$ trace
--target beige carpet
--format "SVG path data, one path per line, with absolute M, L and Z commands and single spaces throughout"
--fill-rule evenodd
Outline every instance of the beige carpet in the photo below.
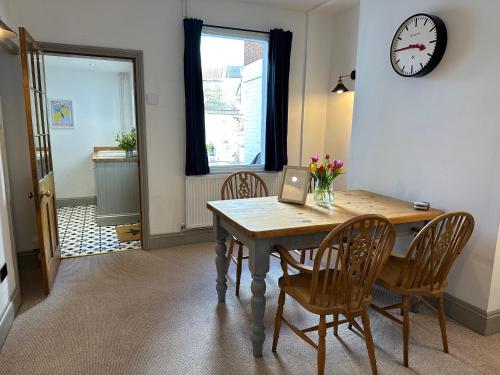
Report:
M 302 374 L 315 374 L 315 351 L 285 327 L 282 331 L 277 355 L 271 353 L 271 339 L 278 290 L 275 283 L 280 272 L 278 261 L 273 258 L 271 271 L 268 277 L 268 306 L 265 318 L 267 339 L 264 345 L 264 358 L 256 359 L 251 355 L 250 328 L 250 278 L 246 263 L 243 276 L 240 301 L 234 297 L 234 267 L 231 267 L 227 304 L 216 304 L 214 252 L 212 243 L 149 252 L 135 251 L 63 260 L 52 294 L 45 300 L 28 291 L 26 303 L 16 320 L 0 355 L 0 374 Z M 399 327 L 383 318 L 371 313 L 379 374 L 500 374 L 500 335 L 485 337 L 476 334 L 449 320 L 448 327 L 451 355 L 442 353 L 437 318 L 427 310 L 411 316 L 410 370 L 402 368 L 402 339 Z M 329 332 L 327 346 L 327 374 L 369 374 L 369 367 L 363 339 L 342 326 L 340 330 L 341 339 L 337 339 Z M 303 325 L 315 323 L 316 319 L 299 308 L 288 299 L 284 312 L 292 320 Z

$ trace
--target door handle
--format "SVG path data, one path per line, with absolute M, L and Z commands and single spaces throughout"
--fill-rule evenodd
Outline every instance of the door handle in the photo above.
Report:
M 52 194 L 50 190 L 46 190 L 48 191 L 41 191 L 41 195 L 46 197 L 50 197 Z

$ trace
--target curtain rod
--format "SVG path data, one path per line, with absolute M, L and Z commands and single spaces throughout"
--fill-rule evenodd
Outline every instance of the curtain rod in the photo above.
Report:
M 223 29 L 229 30 L 240 31 L 256 33 L 265 34 L 269 35 L 271 33 L 265 31 L 255 30 L 239 28 L 222 26 L 212 25 L 207 24 L 203 24 L 203 26 L 207 27 Z

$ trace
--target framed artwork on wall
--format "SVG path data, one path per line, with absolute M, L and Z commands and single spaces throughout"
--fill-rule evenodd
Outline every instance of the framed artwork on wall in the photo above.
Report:
M 286 202 L 300 204 L 302 205 L 306 203 L 308 189 L 310 184 L 310 171 L 308 167 L 294 166 L 284 166 L 282 183 L 278 199 L 281 202 Z
M 50 107 L 51 123 L 53 128 L 57 128 L 72 129 L 75 127 L 74 121 L 73 104 L 72 100 L 50 100 Z

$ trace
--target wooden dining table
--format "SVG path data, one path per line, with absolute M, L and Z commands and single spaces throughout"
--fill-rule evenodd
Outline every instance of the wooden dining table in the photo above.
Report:
M 261 357 L 265 338 L 264 316 L 266 305 L 266 276 L 270 266 L 270 256 L 274 245 L 280 244 L 290 249 L 299 249 L 317 247 L 328 233 L 338 225 L 356 216 L 367 214 L 378 214 L 386 216 L 394 225 L 429 221 L 442 214 L 443 210 L 433 209 L 426 211 L 415 210 L 412 203 L 362 190 L 335 191 L 335 199 L 331 208 L 320 207 L 315 204 L 312 194 L 309 194 L 305 205 L 278 202 L 277 196 L 260 198 L 212 201 L 207 203 L 207 208 L 213 212 L 216 241 L 216 262 L 217 275 L 216 288 L 219 302 L 224 304 L 227 287 L 226 280 L 227 250 L 226 241 L 231 234 L 249 248 L 249 266 L 252 278 L 251 289 L 252 294 L 251 301 L 252 318 L 251 335 L 254 357 Z

